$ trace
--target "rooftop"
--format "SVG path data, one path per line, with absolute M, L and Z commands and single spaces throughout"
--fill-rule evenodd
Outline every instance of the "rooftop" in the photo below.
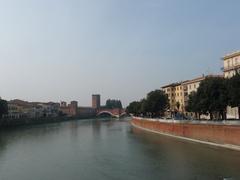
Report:
M 178 83 L 173 83 L 163 86 L 162 87 L 162 88 L 173 87 L 177 86 L 181 84 L 180 82 L 176 82 Z
M 224 60 L 238 56 L 240 56 L 240 50 L 236 51 L 232 53 L 230 53 L 226 55 L 222 58 Z

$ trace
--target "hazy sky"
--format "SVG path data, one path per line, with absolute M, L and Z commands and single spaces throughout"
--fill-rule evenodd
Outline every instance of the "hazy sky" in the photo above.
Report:
M 43 101 L 78 100 L 80 105 L 91 105 L 91 93 L 101 93 L 103 102 L 108 98 L 121 99 L 126 106 L 129 101 L 141 99 L 148 92 L 158 88 L 167 83 L 194 78 L 205 73 L 221 73 L 220 69 L 222 65 L 221 57 L 227 53 L 240 49 L 240 9 L 240 0 L 99 0 L 0 0 L 0 96 L 7 100 L 18 98 L 30 101 Z

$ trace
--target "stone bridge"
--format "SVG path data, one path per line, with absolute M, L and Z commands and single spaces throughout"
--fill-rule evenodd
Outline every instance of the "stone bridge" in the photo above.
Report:
M 109 115 L 113 117 L 118 117 L 116 118 L 121 117 L 125 115 L 126 115 L 125 109 L 116 108 L 114 109 L 103 109 L 105 108 L 97 110 L 97 116 L 106 115 L 104 114 Z

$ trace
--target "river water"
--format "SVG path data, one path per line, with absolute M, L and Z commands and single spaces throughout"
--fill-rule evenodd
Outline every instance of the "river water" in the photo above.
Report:
M 103 119 L 95 120 L 84 120 L 64 122 L 60 123 L 39 125 L 17 128 L 0 132 L 0 180 L 157 180 L 161 179 L 166 180 L 199 180 L 209 180 L 229 178 L 232 179 L 240 179 L 240 152 L 183 141 L 159 135 L 148 133 L 142 131 L 131 127 L 128 119 L 117 120 Z

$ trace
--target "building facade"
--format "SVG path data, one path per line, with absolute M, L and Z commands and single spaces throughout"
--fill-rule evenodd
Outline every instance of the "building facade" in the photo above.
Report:
M 162 90 L 167 94 L 169 101 L 169 111 L 174 112 L 178 112 L 193 116 L 193 113 L 189 112 L 186 111 L 186 107 L 188 104 L 189 95 L 193 92 L 197 92 L 198 89 L 200 85 L 200 83 L 208 77 L 222 77 L 222 75 L 210 75 L 204 76 L 203 74 L 203 76 L 190 80 L 182 81 L 184 82 L 173 83 L 162 87 Z
M 174 111 L 175 107 L 175 88 L 176 84 L 172 83 L 173 84 L 169 84 L 162 87 L 162 89 L 168 97 L 169 103 L 169 111 Z
M 224 77 L 226 78 L 230 78 L 236 74 L 236 71 L 240 73 L 240 51 L 236 52 L 235 52 L 227 55 L 222 58 L 224 66 L 223 67 Z
M 234 76 L 237 72 L 240 73 L 240 51 L 235 52 L 230 54 L 228 54 L 222 58 L 223 62 L 224 65 L 222 69 L 224 74 L 225 79 L 226 78 L 230 78 Z M 233 108 L 229 106 L 228 108 L 227 106 L 227 118 L 233 119 L 231 118 L 238 119 L 240 118 L 239 116 L 238 109 L 239 108 Z
M 8 101 L 8 114 L 3 117 L 11 119 L 28 118 L 35 118 L 50 117 L 54 117 L 58 116 L 60 104 L 58 103 L 48 102 L 50 103 L 31 102 L 24 101 L 16 99 L 14 100 Z
M 70 117 L 78 117 L 80 118 L 85 117 L 83 118 L 92 117 L 96 115 L 96 113 L 97 113 L 95 108 L 91 107 L 78 107 L 78 102 L 76 101 L 71 101 L 70 104 L 65 103 L 67 102 L 61 103 L 61 105 L 60 110 L 63 115 Z
M 183 81 L 178 83 L 173 83 L 162 87 L 162 90 L 167 94 L 169 101 L 169 111 L 173 112 L 177 111 L 183 113 L 185 112 L 185 100 L 186 88 Z

